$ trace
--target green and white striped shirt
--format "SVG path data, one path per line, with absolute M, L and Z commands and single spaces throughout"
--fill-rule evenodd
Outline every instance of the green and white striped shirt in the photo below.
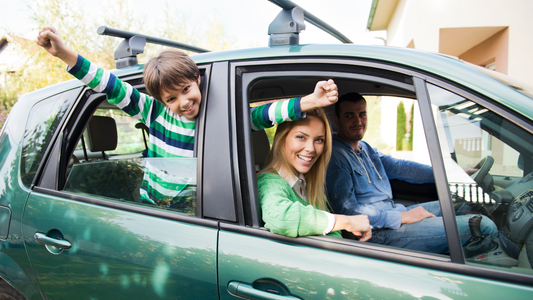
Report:
M 99 67 L 79 55 L 75 66 L 67 69 L 69 73 L 97 92 L 106 93 L 108 102 L 115 105 L 134 118 L 145 124 L 149 129 L 149 138 L 148 157 L 194 157 L 194 143 L 196 123 L 196 119 L 190 119 L 172 112 L 169 108 L 150 96 L 140 92 L 129 84 L 120 80 L 112 73 Z M 297 120 L 303 118 L 300 106 L 300 97 L 287 100 L 275 102 L 250 109 L 252 122 L 251 126 L 253 130 L 258 130 L 271 127 L 276 124 L 285 121 Z M 178 182 L 169 182 L 158 176 L 158 170 L 152 170 L 147 166 L 141 189 L 142 200 L 157 204 L 160 200 L 161 195 L 156 186 L 163 186 L 165 191 L 174 190 L 178 192 L 183 190 L 185 185 Z

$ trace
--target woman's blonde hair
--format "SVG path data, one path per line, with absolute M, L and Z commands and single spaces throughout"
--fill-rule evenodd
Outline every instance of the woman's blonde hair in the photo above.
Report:
M 325 181 L 328 164 L 331 156 L 332 148 L 332 139 L 330 126 L 326 114 L 321 108 L 318 108 L 307 111 L 307 118 L 316 118 L 322 121 L 325 127 L 325 141 L 323 151 L 310 170 L 310 171 L 304 174 L 306 182 L 308 203 L 317 209 L 326 210 Z M 293 127 L 300 124 L 301 120 L 297 121 L 285 122 L 278 125 L 271 150 L 265 167 L 260 173 L 269 172 L 274 173 L 278 170 L 282 170 L 290 174 L 298 175 L 297 171 L 294 169 L 285 156 L 285 149 L 286 137 Z

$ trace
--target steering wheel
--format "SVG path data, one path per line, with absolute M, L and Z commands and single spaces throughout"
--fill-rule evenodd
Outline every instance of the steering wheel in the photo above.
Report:
M 476 166 L 474 168 L 479 170 L 477 171 L 471 175 L 471 177 L 479 186 L 484 187 L 485 187 L 485 185 L 484 180 L 494 163 L 494 160 L 492 156 L 486 156 L 478 162 Z

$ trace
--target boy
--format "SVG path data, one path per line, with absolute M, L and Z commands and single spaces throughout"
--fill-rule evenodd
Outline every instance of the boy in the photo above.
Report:
M 194 157 L 195 118 L 198 116 L 201 99 L 199 69 L 189 56 L 180 51 L 174 50 L 163 51 L 160 55 L 149 60 L 143 71 L 144 82 L 150 96 L 139 92 L 128 84 L 121 81 L 108 71 L 104 70 L 93 64 L 64 45 L 56 30 L 52 27 L 45 27 L 38 33 L 37 44 L 54 56 L 59 58 L 68 65 L 67 71 L 97 92 L 105 93 L 109 102 L 145 124 L 149 129 L 149 142 L 148 157 Z M 252 127 L 256 130 L 270 127 L 277 123 L 289 120 L 296 120 L 302 118 L 302 113 L 313 108 L 327 106 L 337 101 L 337 87 L 332 80 L 318 82 L 313 93 L 304 97 L 287 100 L 265 105 L 251 110 Z M 169 188 L 168 181 L 158 177 L 155 170 L 146 170 L 141 190 L 141 198 L 148 203 L 157 203 L 155 186 L 162 182 L 166 183 L 166 191 L 175 189 L 178 194 L 183 188 L 179 183 L 173 188 Z

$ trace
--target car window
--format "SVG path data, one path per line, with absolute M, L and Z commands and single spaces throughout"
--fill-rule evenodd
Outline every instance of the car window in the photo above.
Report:
M 499 231 L 498 238 L 493 239 L 482 237 L 464 246 L 467 263 L 483 266 L 491 266 L 522 272 L 533 265 L 533 258 L 528 251 L 533 245 L 533 183 L 532 163 L 533 136 L 496 113 L 477 103 L 435 85 L 429 84 L 428 89 L 433 109 L 449 187 L 457 214 L 482 214 L 494 221 Z M 469 251 L 476 242 L 490 244 L 486 251 Z
M 79 89 L 70 91 L 51 97 L 40 102 L 32 107 L 25 131 L 21 159 L 21 175 L 22 181 L 26 186 L 30 186 L 37 170 L 43 158 L 45 152 L 69 108 L 79 94 Z
M 397 158 L 431 166 L 428 148 L 422 123 L 417 99 L 414 91 L 409 91 L 409 85 L 403 85 L 410 79 L 402 79 L 402 85 L 396 86 L 379 78 L 360 79 L 361 75 L 357 73 L 350 73 L 340 77 L 332 77 L 338 85 L 340 95 L 350 92 L 359 92 L 366 99 L 367 105 L 366 109 L 368 121 L 366 133 L 363 140 L 384 155 L 388 155 Z M 272 93 L 277 97 L 303 95 L 311 92 L 317 81 L 316 77 L 301 75 L 300 77 L 286 78 L 277 80 L 270 78 L 256 80 L 249 94 L 252 99 L 250 106 L 257 106 L 271 101 Z M 390 180 L 394 203 L 409 206 L 439 200 L 434 182 L 417 184 L 395 179 Z M 275 133 L 275 129 L 265 129 L 266 133 L 263 138 L 257 137 L 262 135 L 255 132 L 251 134 L 255 167 L 256 172 L 263 167 L 268 151 L 258 151 L 271 147 L 272 139 Z M 337 133 L 338 129 L 334 122 L 334 104 L 325 108 L 333 131 Z M 257 102 L 253 97 L 260 94 L 264 92 L 266 99 L 257 96 Z M 446 237 L 442 235 L 443 243 L 447 244 Z M 296 87 L 301 87 L 300 91 L 295 91 Z M 270 143 L 266 143 L 262 140 L 270 140 Z M 323 76 L 328 76 L 326 71 Z
M 115 120 L 118 134 L 117 148 L 106 152 L 110 157 L 129 154 L 140 153 L 147 148 L 148 134 L 144 124 L 135 119 L 116 107 L 111 108 L 98 108 L 94 114 L 96 116 L 101 116 L 110 117 Z M 76 146 L 76 153 L 80 156 L 83 150 L 83 146 L 81 142 Z
M 142 123 L 104 101 L 94 113 L 88 122 L 72 156 L 69 163 L 64 191 L 86 196 L 97 197 L 108 200 L 126 202 L 136 205 L 150 206 L 192 215 L 196 214 L 196 180 L 197 158 L 151 158 L 147 157 L 148 138 L 148 128 Z

